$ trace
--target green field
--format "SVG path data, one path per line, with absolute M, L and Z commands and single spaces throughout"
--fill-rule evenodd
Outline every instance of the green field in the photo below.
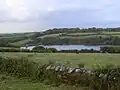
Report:
M 46 35 L 38 37 L 38 38 L 42 38 L 51 37 L 56 37 L 60 35 L 61 34 L 48 34 L 50 35 Z
M 29 42 L 30 41 L 32 40 L 30 39 L 24 39 L 26 40 L 22 40 L 17 42 L 11 43 L 11 45 L 18 46 L 23 46 L 24 44 Z
M 85 67 L 89 67 L 89 68 L 96 64 L 100 64 L 102 67 L 102 65 L 111 64 L 120 65 L 120 54 L 99 54 L 101 53 L 97 54 L 97 53 L 92 54 L 88 53 L 84 54 L 84 53 L 77 54 L 73 53 L 75 54 L 69 53 L 35 53 L 37 54 L 33 53 L 3 53 L 5 54 L 1 53 L 0 52 L 0 56 L 9 57 L 19 57 L 17 58 L 21 57 L 25 57 L 29 59 L 30 60 L 32 60 L 41 64 L 41 63 L 44 64 L 48 62 L 49 61 L 58 61 L 62 63 L 68 62 L 69 61 L 71 65 L 72 66 L 76 67 L 78 63 L 84 63 L 85 65 Z M 19 79 L 14 77 L 3 75 L 5 74 L 0 74 L 0 90 L 87 90 L 89 89 L 76 88 L 72 86 L 68 86 L 64 85 L 57 87 L 56 87 L 45 85 L 37 81 L 38 82 L 33 82 L 28 80 L 28 79 L 23 78 Z
M 69 86 L 63 85 L 58 87 L 54 87 L 42 84 L 43 83 L 37 82 L 28 81 L 28 79 L 23 78 L 19 79 L 14 77 L 3 75 L 5 74 L 0 74 L 0 90 L 85 90 L 82 88 L 77 88 L 73 86 Z M 0 53 L 0 56 L 9 57 L 25 57 L 29 59 L 30 60 L 32 60 L 39 63 L 47 63 L 49 60 L 54 61 L 59 61 L 63 62 L 70 61 L 73 66 L 74 64 L 74 66 L 78 64 L 78 62 L 83 62 L 86 59 L 90 59 L 88 58 L 94 56 L 91 54 L 92 55 L 88 54 L 78 54 L 80 55 L 74 54 L 69 54 L 71 53 L 67 54 L 63 53 L 62 54 L 54 53 L 49 54 L 51 53 L 44 54 L 46 53 L 36 53 L 38 54 L 30 53 L 3 53 L 5 54 Z M 92 66 L 88 63 L 86 63 L 87 66 Z M 97 56 L 99 55 L 95 54 L 95 58 L 99 57 Z M 88 56 L 87 58 L 85 57 Z M 107 58 L 106 56 L 105 58 Z M 87 62 L 86 60 L 85 62 Z M 84 60 L 83 59 L 84 57 Z
M 71 66 L 77 66 L 77 64 L 82 63 L 86 64 L 85 65 L 85 67 L 91 67 L 97 64 L 103 65 L 110 64 L 120 65 L 120 54 L 109 54 L 105 53 L 107 54 L 98 53 L 100 54 L 96 53 L 92 54 L 88 53 L 82 53 L 78 54 L 72 53 L 36 53 L 38 54 L 30 53 L 3 53 L 5 54 L 0 54 L 1 55 L 7 57 L 25 57 L 29 59 L 30 60 L 32 60 L 39 63 L 43 63 L 44 64 L 49 62 L 47 61 L 58 61 L 62 63 L 66 62 L 70 62 L 71 64 Z

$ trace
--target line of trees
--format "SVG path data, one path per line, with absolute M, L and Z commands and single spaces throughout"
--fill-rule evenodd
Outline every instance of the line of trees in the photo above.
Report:
M 33 53 L 31 52 L 45 53 L 78 53 L 76 54 L 83 53 L 120 53 L 120 47 L 118 46 L 114 46 L 108 47 L 110 46 L 100 47 L 100 50 L 88 49 L 74 50 L 62 50 L 58 51 L 57 49 L 53 48 L 45 48 L 42 46 L 35 46 L 37 47 L 33 48 L 33 50 L 24 49 L 14 48 L 0 48 L 0 52 L 28 52 Z
M 57 49 L 53 48 L 45 48 L 41 46 L 35 46 L 37 47 L 33 48 L 33 50 L 24 49 L 14 48 L 0 48 L 0 52 L 31 52 L 29 53 L 33 52 L 44 53 L 78 53 L 76 54 L 81 53 L 100 53 L 100 51 L 99 50 L 89 49 L 91 50 L 86 49 L 78 50 L 64 50 L 58 51 Z
M 77 33 L 88 32 L 86 33 L 91 32 L 99 32 L 103 31 L 116 32 L 120 32 L 120 28 L 119 27 L 117 28 L 99 28 L 93 27 L 91 28 L 81 28 L 83 29 L 77 28 L 56 28 L 50 29 L 42 33 L 42 35 L 46 34 L 50 34 L 61 33 Z
M 120 88 L 120 66 L 116 66 L 111 64 L 109 64 L 103 67 L 102 66 L 98 66 L 94 68 L 88 69 L 84 68 L 79 68 L 80 72 L 78 71 L 76 72 L 75 70 L 77 69 L 73 69 L 72 72 L 68 73 L 68 71 L 72 71 L 71 70 L 69 66 L 65 64 L 60 64 L 55 65 L 55 68 L 53 68 L 54 66 L 54 62 L 49 62 L 48 64 L 42 65 L 42 63 L 37 63 L 33 61 L 29 60 L 28 59 L 23 57 L 18 58 L 14 58 L 6 57 L 8 58 L 2 57 L 0 57 L 0 73 L 5 73 L 3 74 L 9 75 L 15 77 L 19 78 L 17 79 L 23 78 L 27 78 L 29 81 L 40 82 L 44 84 L 58 87 L 61 85 L 65 84 L 66 85 L 71 85 L 75 87 L 83 87 L 87 88 L 84 90 L 119 90 Z M 54 71 L 58 65 L 60 65 L 60 68 L 56 71 Z M 50 70 L 46 70 L 46 66 L 47 67 L 51 65 Z M 62 67 L 62 73 L 61 71 L 59 74 L 59 72 Z M 65 67 L 65 71 L 63 68 L 63 67 Z M 3 77 L 2 77 L 3 79 L 5 78 Z M 68 78 L 63 78 L 66 77 Z M 67 82 L 62 82 L 65 81 Z M 67 69 L 68 67 L 68 70 Z M 86 72 L 83 72 L 84 71 Z

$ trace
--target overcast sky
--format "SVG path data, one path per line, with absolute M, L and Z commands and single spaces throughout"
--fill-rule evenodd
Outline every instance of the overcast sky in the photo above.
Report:
M 99 27 L 119 27 L 120 25 L 120 0 L 0 0 L 0 33 L 13 32 L 18 32 L 35 31 L 39 31 L 44 30 L 49 28 L 60 27 L 82 27 L 80 28 L 87 27 L 94 27 L 92 26 Z

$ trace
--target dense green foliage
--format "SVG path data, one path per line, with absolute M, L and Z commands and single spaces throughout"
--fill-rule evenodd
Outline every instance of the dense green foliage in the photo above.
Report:
M 95 50 L 91 49 L 90 50 L 86 49 L 81 49 L 83 50 L 62 50 L 57 52 L 64 53 L 78 53 L 76 54 L 83 53 L 100 53 L 100 51 L 99 50 Z
M 120 28 L 98 28 L 92 27 L 94 28 L 82 28 L 84 29 L 76 28 L 56 28 L 50 29 L 42 34 L 46 33 L 44 34 L 49 34 L 62 33 L 76 33 L 80 32 L 78 33 L 85 32 L 100 32 L 104 31 L 115 32 L 120 32 Z
M 20 52 L 20 49 L 18 48 L 0 48 L 0 52 Z
M 54 48 L 46 48 L 42 46 L 37 46 L 33 48 L 33 50 L 24 49 L 14 48 L 6 48 L 4 47 L 0 48 L 0 52 L 29 52 L 33 53 L 31 52 L 45 53 L 78 53 L 76 54 L 83 53 L 120 53 L 120 47 L 118 46 L 111 46 L 101 47 L 100 50 L 88 49 L 74 50 L 64 50 L 58 51 Z
M 114 47 L 116 46 L 112 47 L 101 47 L 101 52 L 106 53 L 106 52 L 109 53 L 120 53 L 120 47 L 118 46 Z

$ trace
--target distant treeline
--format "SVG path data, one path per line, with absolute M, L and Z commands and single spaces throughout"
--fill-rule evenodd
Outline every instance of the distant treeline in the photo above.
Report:
M 37 47 L 33 48 L 33 50 L 22 49 L 16 48 L 0 48 L 0 52 L 27 52 L 34 53 L 32 52 L 43 53 L 78 53 L 76 54 L 83 53 L 120 53 L 120 47 L 119 46 L 107 47 L 101 47 L 100 50 L 88 49 L 74 50 L 63 50 L 59 51 L 54 48 L 45 48 L 41 46 L 35 46 Z
M 99 53 L 100 51 L 92 49 L 88 50 L 89 49 L 75 50 L 63 50 L 59 51 L 54 48 L 45 48 L 41 46 L 36 46 L 38 47 L 33 48 L 33 50 L 24 49 L 14 48 L 0 48 L 0 52 L 31 52 L 44 53 Z
M 50 29 L 42 33 L 41 35 L 44 34 L 49 34 L 62 33 L 79 33 L 88 32 L 86 33 L 91 32 L 101 32 L 105 31 L 110 32 L 120 32 L 120 28 L 98 28 L 94 27 L 92 28 L 81 28 L 83 29 L 77 28 L 56 28 Z
M 119 46 L 115 46 L 113 47 L 101 47 L 100 51 L 103 53 L 120 53 L 120 47 Z

